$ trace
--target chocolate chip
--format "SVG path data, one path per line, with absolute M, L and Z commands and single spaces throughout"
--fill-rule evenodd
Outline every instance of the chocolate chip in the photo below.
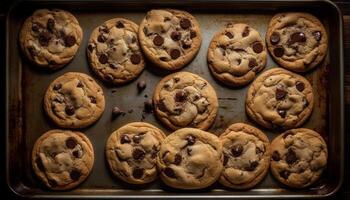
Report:
M 281 46 L 276 47 L 273 51 L 273 54 L 277 57 L 282 57 L 284 54 L 284 48 Z
M 166 167 L 163 172 L 164 172 L 165 175 L 171 178 L 175 178 L 175 173 L 173 169 L 169 167 Z
M 175 165 L 179 165 L 180 164 L 182 160 L 182 156 L 180 154 L 176 154 L 175 156 L 174 163 Z
M 140 63 L 141 61 L 141 56 L 138 54 L 132 54 L 130 57 L 130 59 L 131 63 L 135 65 Z
M 67 105 L 65 108 L 65 113 L 70 116 L 74 114 L 75 112 L 75 108 L 71 105 Z
M 179 41 L 181 38 L 181 33 L 177 31 L 173 31 L 171 34 L 171 36 L 172 40 L 177 41 Z
M 274 151 L 272 154 L 272 159 L 275 161 L 279 161 L 280 159 L 280 155 L 278 151 Z
M 303 106 L 305 108 L 309 106 L 309 104 L 308 100 L 304 97 L 302 100 Z
M 196 137 L 192 135 L 188 135 L 186 138 L 187 142 L 187 145 L 193 145 L 196 141 Z
M 38 32 L 39 30 L 39 25 L 37 23 L 33 23 L 32 25 L 32 29 L 34 32 Z
M 115 118 L 124 113 L 119 107 L 115 106 L 112 110 L 112 117 Z
M 88 49 L 91 53 L 94 49 L 94 46 L 91 44 L 88 45 Z
M 293 44 L 299 42 L 299 43 L 301 42 L 305 42 L 306 40 L 305 34 L 302 32 L 297 32 L 293 33 L 290 37 L 290 43 Z
M 249 62 L 248 64 L 249 68 L 255 68 L 253 67 L 258 66 L 258 62 L 257 64 L 256 59 L 252 58 L 251 59 L 250 57 Z
M 142 150 L 137 148 L 136 147 L 133 151 L 132 155 L 135 160 L 143 160 L 145 156 L 145 152 Z
M 79 81 L 77 85 L 77 87 L 81 88 L 84 87 L 81 81 Z
M 249 27 L 245 27 L 244 31 L 242 33 L 242 37 L 247 37 L 248 36 L 250 32 Z
M 75 37 L 70 35 L 71 36 L 65 36 L 64 40 L 65 38 L 65 46 L 69 47 L 73 46 L 76 42 L 76 38 Z
M 54 19 L 50 19 L 52 18 L 48 19 L 47 24 L 47 29 L 52 32 L 54 29 L 55 23 Z
M 116 27 L 119 28 L 124 28 L 125 27 L 123 23 L 120 21 L 119 20 L 116 24 Z
M 235 36 L 230 32 L 226 32 L 225 35 L 230 39 L 231 39 Z
M 191 47 L 191 44 L 187 44 L 183 41 L 180 43 L 182 43 L 182 47 L 183 49 L 187 49 Z
M 315 31 L 314 33 L 313 31 L 313 35 L 316 41 L 320 41 L 322 37 L 322 33 L 319 31 Z
M 38 156 L 35 161 L 37 166 L 39 170 L 44 171 L 45 171 L 45 168 L 40 157 Z
M 164 40 L 162 36 L 158 35 L 156 35 L 153 40 L 154 45 L 159 46 L 161 46 L 164 42 Z
M 120 143 L 122 144 L 126 143 L 130 143 L 131 141 L 128 135 L 124 134 L 125 135 L 122 135 Z
M 278 44 L 280 40 L 280 34 L 277 32 L 273 32 L 270 37 L 270 41 L 272 45 Z
M 283 85 L 277 85 L 275 93 L 276 99 L 276 100 L 280 100 L 284 99 L 287 94 L 287 92 L 284 88 Z
M 134 167 L 132 174 L 134 178 L 138 179 L 142 178 L 142 177 L 144 173 L 144 169 L 142 168 L 136 167 L 135 169 Z
M 108 61 L 108 56 L 105 54 L 101 54 L 99 58 L 99 62 L 102 64 L 106 64 Z
M 178 102 L 182 102 L 186 101 L 187 97 L 187 93 L 183 90 L 180 90 L 176 92 L 175 97 L 175 101 Z
M 224 155 L 223 160 L 223 165 L 226 166 L 228 162 L 229 158 L 228 156 Z
M 144 111 L 148 113 L 151 113 L 153 110 L 153 103 L 151 99 L 150 99 L 144 102 Z
M 75 138 L 73 137 L 69 137 L 65 142 L 66 147 L 70 149 L 76 148 L 75 147 L 77 144 L 77 142 Z
M 133 139 L 133 142 L 138 144 L 138 142 L 139 144 L 142 138 L 142 136 L 140 135 L 134 135 L 132 139 Z
M 176 59 L 181 56 L 179 55 L 181 54 L 179 50 L 177 49 L 173 49 L 171 50 L 170 51 L 170 55 L 172 59 Z
M 288 153 L 287 151 L 286 156 L 285 158 L 286 162 L 290 165 L 296 162 L 297 161 L 297 157 L 295 152 L 291 149 L 288 149 Z
M 197 33 L 193 30 L 191 30 L 190 33 L 190 38 L 192 39 L 196 37 L 197 35 Z
M 296 89 L 301 92 L 305 89 L 305 86 L 303 82 L 297 81 L 296 84 Z
M 50 42 L 51 37 L 50 33 L 49 33 L 46 31 L 39 33 L 39 38 L 38 38 L 40 45 L 44 46 L 48 46 L 49 40 Z
M 282 170 L 284 171 L 279 172 L 279 174 L 282 178 L 287 179 L 288 179 L 288 178 L 290 174 L 290 172 L 286 170 Z
M 105 42 L 107 38 L 102 34 L 100 34 L 97 39 L 98 42 L 103 43 Z
M 243 150 L 243 146 L 239 144 L 232 146 L 231 151 L 231 152 L 234 157 L 238 157 L 242 154 Z
M 54 90 L 58 90 L 61 89 L 62 85 L 61 83 L 58 83 L 54 85 L 53 88 Z
M 186 18 L 182 18 L 180 21 L 180 24 L 181 28 L 186 29 L 188 29 L 191 25 L 191 24 L 190 20 Z
M 35 57 L 37 54 L 37 50 L 36 52 L 35 47 L 31 46 L 29 46 L 28 49 L 29 52 L 32 57 Z
M 286 114 L 286 110 L 282 109 L 279 109 L 277 110 L 278 114 L 282 117 L 280 118 L 285 118 Z
M 93 96 L 89 96 L 90 102 L 96 104 L 97 102 L 95 97 Z
M 109 29 L 105 26 L 100 26 L 99 28 L 99 32 L 109 33 Z
M 259 164 L 258 161 L 254 161 L 252 162 L 251 162 L 249 166 L 245 168 L 245 170 L 250 171 L 254 171 Z
M 255 151 L 257 155 L 258 154 L 263 153 L 263 149 L 262 151 L 259 147 L 256 147 Z
M 153 151 L 151 155 L 151 158 L 156 158 L 158 151 Z
M 139 92 L 143 91 L 146 87 L 146 82 L 143 80 L 142 80 L 137 83 L 137 87 Z
M 79 179 L 81 176 L 82 175 L 81 172 L 75 169 L 71 171 L 70 174 L 70 178 L 75 181 L 79 180 Z
M 262 43 L 258 42 L 254 42 L 256 43 L 253 43 L 253 47 L 252 47 L 254 52 L 257 53 L 261 53 L 263 51 L 263 47 Z
M 191 156 L 192 155 L 191 151 L 192 153 L 192 149 L 191 148 L 187 148 L 187 155 Z
M 73 151 L 73 153 L 72 153 L 74 157 L 79 158 L 79 151 L 75 150 L 77 151 Z
M 134 43 L 135 43 L 137 39 L 135 38 L 137 37 L 133 36 L 131 42 Z

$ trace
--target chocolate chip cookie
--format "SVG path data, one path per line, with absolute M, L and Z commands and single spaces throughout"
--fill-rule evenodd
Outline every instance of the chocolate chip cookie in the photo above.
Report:
M 215 182 L 219 177 L 222 171 L 222 164 L 223 160 L 222 151 L 222 145 L 217 136 L 213 134 L 197 129 L 191 128 L 184 128 L 178 130 L 167 136 L 161 145 L 157 160 L 157 166 L 161 173 L 161 179 L 168 185 L 175 188 L 184 189 L 195 189 L 206 188 Z
M 218 107 L 218 101 L 215 90 L 213 88 L 209 83 L 198 75 L 187 72 L 177 72 L 179 73 L 174 73 L 167 76 L 160 81 L 156 87 L 153 98 L 154 107 L 155 113 L 159 120 L 170 128 L 174 130 L 185 127 L 192 127 L 204 130 L 208 129 L 215 119 Z
M 89 76 L 85 74 L 76 72 L 69 72 L 57 78 L 49 85 L 44 98 L 44 108 L 47 114 L 57 126 L 65 128 L 81 128 L 89 126 L 99 119 L 103 112 L 105 107 L 105 100 L 103 91 L 99 85 Z
M 148 12 L 145 18 L 141 22 L 139 30 L 139 37 L 141 46 L 147 58 L 153 63 L 163 69 L 172 70 L 180 69 L 190 62 L 195 56 L 199 50 L 201 43 L 201 34 L 199 25 L 195 18 L 190 14 L 184 11 L 169 9 L 165 9 L 163 10 L 152 10 Z
M 294 188 L 303 188 L 309 186 L 318 180 L 320 177 L 327 164 L 327 159 L 328 153 L 326 144 L 322 137 L 316 132 L 310 129 L 302 128 L 289 130 L 274 139 L 271 144 L 271 150 L 272 154 L 271 159 L 271 171 L 275 178 L 284 184 Z
M 126 182 L 133 184 L 145 184 L 154 181 L 158 176 L 156 164 L 156 157 L 161 143 L 165 137 L 165 134 L 159 129 L 151 124 L 140 122 L 133 122 L 125 125 L 112 133 L 106 144 L 106 157 L 110 168 L 114 175 Z
M 267 128 L 277 128 L 288 129 L 301 126 L 308 118 L 312 114 L 314 98 L 312 88 L 309 82 L 303 77 L 299 75 L 280 68 L 274 68 L 264 72 L 253 82 L 248 90 L 246 98 L 246 112 L 254 121 Z
M 258 32 L 247 24 L 238 23 L 234 24 L 229 23 L 221 30 L 216 33 L 210 43 L 207 56 L 209 68 L 214 76 L 216 78 L 225 84 L 231 86 L 242 86 L 247 84 L 253 80 L 258 72 L 259 72 L 265 67 L 267 59 L 267 54 L 265 45 Z
M 138 25 L 129 20 L 121 18 L 115 18 L 107 21 L 94 29 L 90 37 L 87 49 L 87 54 L 90 65 L 94 72 L 104 81 L 115 84 L 122 84 L 130 81 L 136 78 L 141 73 L 145 66 L 145 61 L 140 48 L 137 34 L 138 30 Z
M 50 130 L 42 135 L 35 143 L 32 152 L 32 166 L 35 173 L 40 180 L 49 188 L 53 190 L 63 190 L 70 189 L 79 185 L 87 178 L 93 166 L 94 160 L 94 152 L 93 147 L 88 138 L 80 132 L 74 132 L 66 130 Z
M 23 54 L 32 62 L 38 66 L 48 69 L 57 69 L 62 67 L 72 60 L 76 53 L 80 45 L 83 35 L 82 30 L 76 18 L 70 13 L 66 11 L 57 9 L 41 9 L 34 12 L 33 15 L 26 19 L 20 31 L 19 37 L 19 41 Z
M 283 67 L 296 72 L 305 72 L 317 66 L 323 59 L 327 53 L 328 43 L 328 38 L 324 27 L 320 21 L 313 15 L 306 13 L 299 13 L 280 13 L 274 16 L 270 21 L 266 35 L 266 42 L 270 53 L 277 63 Z
M 251 188 L 261 182 L 268 172 L 270 161 L 270 146 L 268 138 L 263 132 L 256 128 L 247 124 L 241 123 L 237 123 L 230 126 L 221 134 L 219 138 L 222 141 L 224 158 L 223 164 L 224 168 L 220 178 L 219 182 L 228 187 L 236 189 L 246 189 Z

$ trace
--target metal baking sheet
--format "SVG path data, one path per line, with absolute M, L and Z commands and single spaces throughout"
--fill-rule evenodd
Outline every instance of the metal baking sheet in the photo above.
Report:
M 343 59 L 342 36 L 342 18 L 339 10 L 333 3 L 326 1 L 258 1 L 200 0 L 178 1 L 167 0 L 139 1 L 26 1 L 14 4 L 7 14 L 7 71 L 7 102 L 7 124 L 6 128 L 7 140 L 7 184 L 14 194 L 22 197 L 49 198 L 72 198 L 76 197 L 107 198 L 226 198 L 294 198 L 307 197 L 312 198 L 330 196 L 339 189 L 343 178 L 343 136 L 344 132 L 343 97 Z M 90 34 L 94 28 L 106 20 L 117 17 L 124 17 L 139 23 L 148 10 L 155 8 L 170 8 L 185 9 L 194 15 L 199 22 L 203 36 L 202 46 L 198 54 L 192 62 L 182 70 L 196 73 L 208 80 L 216 90 L 219 98 L 219 111 L 215 122 L 209 131 L 218 135 L 232 123 L 243 122 L 254 124 L 245 114 L 244 103 L 248 86 L 237 89 L 228 88 L 214 80 L 209 71 L 206 60 L 207 49 L 213 34 L 228 22 L 241 22 L 246 23 L 258 30 L 263 38 L 270 18 L 276 13 L 284 11 L 306 11 L 315 15 L 324 23 L 329 35 L 329 52 L 323 63 L 316 69 L 303 75 L 312 83 L 315 94 L 315 105 L 311 118 L 302 126 L 314 129 L 322 135 L 328 144 L 329 154 L 328 167 L 319 181 L 309 188 L 294 191 L 278 183 L 269 173 L 261 183 L 251 190 L 240 191 L 227 189 L 217 183 L 207 189 L 192 191 L 183 191 L 169 188 L 159 180 L 141 187 L 123 183 L 110 173 L 104 155 L 105 143 L 110 133 L 128 122 L 141 121 L 144 101 L 151 97 L 156 83 L 169 72 L 157 70 L 148 62 L 146 68 L 138 79 L 126 85 L 119 87 L 108 86 L 97 79 L 89 68 L 85 52 Z M 46 117 L 42 106 L 43 96 L 50 82 L 59 76 L 70 71 L 77 71 L 87 73 L 96 79 L 103 88 L 106 99 L 106 108 L 100 120 L 90 127 L 82 130 L 90 139 L 93 144 L 95 152 L 95 162 L 92 172 L 85 182 L 75 189 L 62 192 L 48 191 L 33 174 L 30 163 L 30 155 L 34 142 L 41 134 L 56 127 Z M 50 72 L 40 70 L 22 58 L 18 43 L 18 35 L 22 22 L 35 10 L 41 8 L 60 8 L 72 12 L 78 20 L 84 32 L 82 43 L 73 61 L 61 70 Z M 127 112 L 125 116 L 112 120 L 111 111 L 115 105 Z M 156 125 L 169 134 L 167 129 L 155 119 L 154 115 L 148 114 L 143 120 Z M 136 85 L 139 80 L 146 80 L 148 86 L 142 93 L 138 93 Z M 269 131 L 263 129 L 271 141 L 280 131 Z M 277 66 L 269 55 L 266 69 Z

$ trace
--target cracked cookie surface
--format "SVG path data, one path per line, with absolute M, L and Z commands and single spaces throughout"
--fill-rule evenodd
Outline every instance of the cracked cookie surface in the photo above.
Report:
M 169 70 L 174 70 L 182 68 L 192 60 L 198 52 L 201 45 L 201 34 L 199 25 L 196 19 L 190 14 L 184 11 L 169 9 L 162 10 L 150 10 L 140 24 L 139 33 L 140 44 L 145 54 L 150 61 L 161 68 Z
M 296 72 L 304 72 L 310 70 L 318 65 L 323 59 L 327 53 L 328 43 L 328 37 L 324 27 L 320 21 L 313 15 L 306 13 L 280 13 L 271 18 L 266 35 L 266 42 L 271 55 L 275 60 L 279 64 L 283 67 Z
M 125 125 L 112 133 L 106 144 L 106 157 L 110 168 L 114 175 L 115 175 L 124 181 L 133 184 L 145 184 L 154 181 L 158 176 L 156 164 L 156 159 L 161 143 L 165 137 L 165 134 L 158 128 L 148 123 L 140 122 L 134 122 Z
M 311 185 L 319 179 L 324 169 L 326 168 L 328 155 L 327 146 L 322 137 L 316 132 L 310 129 L 302 128 L 289 130 L 274 139 L 271 144 L 271 150 L 272 154 L 271 159 L 271 170 L 274 177 L 285 185 L 295 188 L 303 188 Z
M 162 180 L 168 185 L 175 188 L 184 189 L 195 189 L 206 188 L 215 182 L 219 177 L 222 171 L 222 164 L 223 160 L 222 151 L 222 146 L 217 136 L 213 134 L 197 129 L 191 128 L 184 128 L 178 130 L 167 136 L 161 145 L 157 160 L 157 165 L 161 175 Z
M 254 121 L 267 128 L 277 128 L 288 129 L 300 126 L 306 121 L 311 114 L 313 109 L 314 98 L 312 88 L 309 82 L 303 77 L 299 75 L 280 68 L 274 68 L 264 72 L 253 82 L 248 90 L 246 98 L 246 112 Z
M 228 187 L 236 189 L 246 189 L 251 188 L 261 182 L 268 172 L 270 161 L 270 146 L 268 138 L 263 132 L 256 128 L 247 124 L 240 123 L 233 124 L 221 134 L 219 138 L 222 143 L 224 159 L 223 164 L 223 171 L 218 182 Z
M 35 142 L 32 153 L 32 166 L 35 173 L 40 180 L 49 188 L 53 190 L 64 190 L 76 187 L 86 179 L 92 169 L 94 161 L 94 154 L 93 147 L 88 138 L 83 133 L 64 130 L 59 130 L 51 130 L 45 133 Z
M 140 48 L 138 38 L 138 25 L 129 20 L 121 18 L 115 18 L 107 21 L 94 29 L 90 37 L 87 49 L 87 54 L 90 65 L 94 72 L 104 81 L 115 84 L 122 84 L 130 81 L 136 78 L 141 73 L 145 66 L 145 61 Z
M 231 86 L 242 86 L 247 84 L 253 80 L 258 72 L 259 72 L 265 67 L 267 59 L 267 54 L 264 42 L 257 31 L 248 25 L 239 23 L 235 24 L 228 23 L 223 29 L 216 33 L 210 43 L 207 56 L 209 68 L 214 76 L 216 78 L 225 84 Z
M 218 101 L 215 90 L 213 88 L 209 83 L 198 75 L 187 72 L 179 72 L 168 75 L 161 80 L 156 87 L 153 98 L 155 113 L 159 120 L 170 128 L 174 130 L 185 127 L 192 127 L 204 130 L 208 129 L 214 121 L 217 113 L 218 105 Z
M 83 35 L 82 30 L 76 18 L 70 13 L 66 11 L 57 9 L 41 9 L 34 12 L 33 15 L 26 19 L 20 31 L 19 41 L 23 54 L 32 62 L 38 66 L 49 69 L 57 69 L 62 67 L 73 59 L 80 45 Z
M 76 72 L 69 72 L 57 78 L 49 85 L 44 98 L 44 108 L 47 114 L 52 120 L 57 125 L 64 128 L 81 128 L 89 126 L 99 119 L 103 112 L 105 107 L 105 100 L 102 88 L 89 76 L 85 74 Z

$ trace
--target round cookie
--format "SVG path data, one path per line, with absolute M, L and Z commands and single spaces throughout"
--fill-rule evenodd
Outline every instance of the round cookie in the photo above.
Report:
M 139 45 L 137 31 L 138 33 L 138 25 L 131 21 L 121 18 L 115 18 L 107 21 L 94 29 L 90 37 L 87 49 L 87 54 L 90 65 L 94 72 L 104 81 L 115 84 L 122 84 L 130 81 L 136 78 L 143 70 L 145 66 L 145 61 Z
M 328 37 L 324 27 L 320 21 L 317 18 L 310 14 L 306 13 L 290 12 L 292 13 L 280 13 L 275 15 L 270 21 L 266 35 L 266 41 L 268 49 L 276 62 L 283 67 L 296 72 L 305 72 L 317 66 L 324 58 L 327 52 L 328 44 Z
M 223 147 L 224 160 L 223 167 L 223 171 L 219 180 L 220 183 L 228 187 L 236 189 L 246 189 L 251 188 L 261 182 L 268 172 L 270 161 L 270 146 L 268 138 L 263 132 L 256 128 L 247 124 L 241 123 L 237 123 L 230 126 L 221 134 L 219 138 L 222 143 Z
M 89 76 L 85 74 L 76 72 L 69 72 L 57 78 L 49 85 L 44 98 L 44 108 L 47 114 L 56 125 L 63 128 L 83 128 L 89 126 L 99 119 L 103 112 L 105 107 L 105 100 L 103 91 L 99 85 Z
M 165 137 L 165 134 L 158 128 L 150 124 L 142 122 L 133 122 L 125 125 L 112 133 L 106 144 L 106 157 L 110 168 L 114 175 L 126 182 L 133 184 L 145 184 L 154 181 L 157 177 L 156 157 L 161 143 Z
M 178 130 L 167 136 L 161 145 L 157 160 L 157 165 L 161 175 L 163 182 L 172 187 L 182 189 L 195 189 L 206 188 L 215 182 L 219 177 L 222 171 L 222 164 L 223 160 L 222 151 L 222 145 L 217 136 L 213 134 L 197 129 L 191 128 L 184 128 Z
M 187 72 L 179 72 L 168 75 L 161 80 L 156 87 L 153 98 L 155 113 L 159 120 L 171 129 L 175 130 L 180 128 L 189 127 L 198 128 L 204 130 L 208 129 L 214 121 L 218 110 L 218 100 L 214 88 L 205 80 L 198 75 Z
M 57 69 L 62 67 L 72 60 L 76 53 L 80 45 L 83 35 L 82 30 L 76 18 L 70 13 L 66 11 L 57 9 L 41 9 L 35 11 L 30 17 L 26 19 L 20 31 L 19 37 L 19 41 L 23 54 L 33 63 L 38 66 L 48 69 Z
M 253 80 L 258 72 L 259 72 L 265 67 L 267 59 L 267 54 L 265 45 L 258 32 L 247 24 L 237 23 L 239 24 L 233 24 L 229 23 L 221 30 L 216 33 L 210 43 L 207 56 L 208 61 L 208 65 L 214 77 L 223 83 L 229 86 L 242 86 L 247 84 Z
M 271 159 L 271 171 L 275 178 L 285 185 L 295 188 L 301 188 L 308 187 L 319 179 L 324 169 L 326 168 L 328 155 L 327 146 L 322 137 L 316 132 L 310 129 L 302 128 L 296 129 L 288 130 L 274 139 L 271 144 L 271 150 L 272 154 Z
M 308 81 L 303 77 L 299 75 L 280 68 L 274 68 L 264 72 L 253 82 L 248 90 L 246 98 L 246 111 L 250 118 L 266 128 L 277 128 L 288 129 L 301 126 L 308 118 L 312 114 L 314 99 L 312 87 Z
M 92 169 L 94 161 L 94 152 L 93 147 L 88 138 L 80 132 L 74 132 L 67 130 L 59 130 L 51 130 L 43 134 L 35 143 L 32 152 L 32 166 L 35 173 L 40 180 L 49 188 L 53 190 L 64 190 L 76 187 L 86 179 Z
M 149 11 L 141 23 L 139 29 L 139 34 L 140 44 L 147 58 L 153 63 L 161 68 L 169 70 L 176 70 L 182 68 L 192 60 L 198 52 L 201 45 L 201 34 L 199 25 L 195 18 L 190 14 L 184 11 L 169 9 L 162 10 L 153 10 Z

